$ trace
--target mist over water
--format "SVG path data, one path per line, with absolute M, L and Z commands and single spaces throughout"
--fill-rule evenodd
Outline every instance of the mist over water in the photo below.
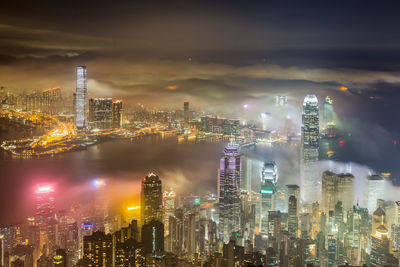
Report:
M 83 151 L 62 154 L 54 157 L 25 159 L 13 158 L 4 151 L 0 151 L 0 183 L 3 190 L 0 196 L 0 224 L 6 224 L 20 222 L 27 216 L 33 214 L 34 202 L 34 188 L 39 184 L 51 184 L 56 188 L 58 208 L 66 208 L 74 202 L 86 203 L 93 193 L 93 180 L 97 178 L 106 180 L 107 186 L 107 194 L 111 202 L 117 204 L 129 199 L 137 202 L 141 189 L 140 180 L 150 172 L 155 172 L 162 179 L 164 188 L 173 188 L 180 194 L 204 194 L 210 192 L 215 193 L 217 186 L 217 171 L 224 143 L 194 143 L 178 144 L 174 137 L 164 139 L 152 137 L 148 137 L 133 142 L 125 141 L 113 141 L 95 145 Z M 329 169 L 336 172 L 352 172 L 356 178 L 355 203 L 362 200 L 363 180 L 366 175 L 373 173 L 390 172 L 395 181 L 400 175 L 400 147 L 393 141 L 400 139 L 400 126 L 392 121 L 398 115 L 382 101 L 373 101 L 365 97 L 350 95 L 345 96 L 337 94 L 333 96 L 335 110 L 340 121 L 341 135 L 338 139 L 321 140 L 321 156 L 328 150 L 336 151 L 331 158 L 337 162 L 321 161 L 315 167 L 320 178 L 322 172 Z M 299 165 L 300 147 L 284 145 L 260 145 L 252 149 L 243 149 L 242 153 L 247 157 L 257 160 L 261 166 L 265 160 L 275 160 L 278 166 L 280 184 L 300 184 Z M 294 132 L 300 132 L 301 105 L 297 102 L 290 104 L 285 110 L 280 110 L 273 106 L 250 101 L 250 107 L 243 116 L 256 120 L 261 112 L 268 112 L 272 117 L 268 120 L 269 128 L 284 127 L 283 119 L 289 114 L 293 122 Z M 391 186 L 388 181 L 386 189 L 388 199 L 396 200 L 400 192 L 400 188 Z M 252 178 L 253 190 L 258 190 L 261 178 L 257 175 Z M 0 138 L 19 138 L 20 136 L 2 132 Z M 384 96 L 391 104 L 397 95 Z M 321 102 L 325 94 L 319 93 L 321 111 L 323 107 Z M 264 103 L 274 103 L 270 99 Z
M 104 179 L 107 184 L 107 193 L 112 202 L 119 202 L 127 198 L 139 198 L 141 187 L 141 179 L 150 172 L 158 174 L 162 180 L 164 187 L 172 187 L 179 192 L 198 194 L 208 192 L 215 192 L 217 180 L 217 171 L 219 160 L 224 144 L 209 143 L 193 144 L 177 144 L 175 137 L 162 140 L 158 138 L 149 137 L 134 142 L 120 141 L 109 142 L 93 146 L 84 151 L 63 154 L 53 158 L 27 159 L 12 159 L 6 152 L 1 152 L 0 168 L 1 172 L 0 181 L 3 190 L 0 196 L 0 224 L 19 222 L 29 215 L 33 214 L 35 186 L 39 184 L 50 184 L 55 187 L 57 194 L 57 203 L 60 208 L 66 208 L 74 202 L 83 202 L 90 198 L 94 189 L 93 180 L 97 178 Z

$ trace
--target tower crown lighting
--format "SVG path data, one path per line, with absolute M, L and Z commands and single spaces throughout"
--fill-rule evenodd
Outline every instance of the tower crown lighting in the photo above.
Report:
M 45 193 L 54 192 L 54 190 L 51 186 L 47 185 L 49 186 L 38 186 L 36 190 L 36 193 Z

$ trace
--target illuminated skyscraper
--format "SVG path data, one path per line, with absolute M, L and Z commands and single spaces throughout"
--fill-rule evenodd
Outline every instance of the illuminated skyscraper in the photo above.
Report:
M 91 98 L 89 101 L 89 122 L 91 127 L 95 129 L 111 129 L 113 126 L 113 106 L 112 99 L 110 98 Z
M 96 231 L 106 231 L 106 228 L 105 221 L 108 216 L 108 201 L 106 189 L 106 183 L 104 180 L 100 179 L 96 179 L 93 181 L 94 187 L 93 204 L 94 219 L 93 217 L 94 229 Z
M 75 113 L 76 127 L 79 129 L 84 129 L 87 125 L 87 85 L 86 76 L 87 72 L 86 70 L 86 66 L 78 66 L 76 70 L 77 71 L 76 88 L 76 98 L 75 109 L 76 107 Z
M 163 252 L 164 250 L 164 226 L 162 222 L 153 220 L 143 225 L 142 230 L 142 241 L 144 244 L 144 249 L 145 255 L 150 254 L 154 254 L 158 252 Z
M 278 178 L 277 164 L 273 161 L 268 161 L 264 163 L 264 166 L 262 172 L 262 180 L 265 181 L 270 181 L 275 185 L 277 184 Z
M 220 237 L 226 244 L 232 232 L 236 232 L 239 230 L 240 222 L 240 195 L 241 173 L 241 156 L 238 149 L 238 145 L 233 143 L 232 140 L 225 147 L 223 156 L 220 161 L 218 189 L 219 205 L 219 227 Z
M 117 100 L 112 103 L 112 121 L 113 129 L 117 129 L 122 127 L 122 102 L 121 100 Z
M 335 236 L 333 235 L 329 235 L 327 236 L 328 242 L 328 267 L 332 267 L 337 266 L 336 264 L 337 246 L 337 241 Z
M 384 180 L 381 176 L 377 175 L 371 175 L 366 178 L 363 192 L 364 192 L 363 198 L 364 200 L 364 207 L 368 208 L 368 212 L 371 214 L 374 212 L 377 207 L 377 200 L 380 199 L 384 199 Z
M 302 117 L 301 138 L 301 165 L 302 199 L 306 202 L 311 202 L 316 194 L 314 193 L 319 191 L 317 180 L 318 178 L 310 169 L 311 165 L 319 159 L 319 117 L 318 100 L 315 95 L 307 95 L 304 100 L 303 105 Z
M 269 211 L 268 218 L 268 237 L 272 237 L 278 240 L 280 240 L 281 227 L 282 221 L 282 215 L 280 211 Z
M 298 234 L 297 235 L 298 231 L 298 203 L 297 198 L 293 195 L 292 194 L 289 198 L 288 205 L 288 228 L 289 236 L 295 238 L 297 238 Z
M 384 225 L 381 225 L 376 229 L 375 233 L 371 233 L 371 245 L 370 262 L 370 266 L 378 267 L 379 266 L 390 266 L 384 261 L 386 261 L 386 257 L 390 252 L 390 241 L 388 233 L 388 231 Z
M 190 117 L 189 110 L 189 102 L 190 101 L 186 100 L 184 102 L 184 119 L 185 123 L 188 123 L 190 118 L 188 117 Z
M 295 196 L 297 200 L 297 205 L 300 209 L 299 202 L 300 204 L 300 195 L 301 197 L 300 191 L 300 187 L 298 185 L 294 184 L 293 184 L 286 185 L 286 187 L 287 192 L 286 197 L 287 201 L 291 195 Z
M 4 258 L 5 247 L 4 240 L 4 235 L 2 234 L 0 234 L 0 266 L 4 266 L 5 265 Z
M 270 114 L 266 112 L 262 112 L 264 113 L 261 113 L 260 117 L 261 125 L 261 129 L 265 131 L 267 130 L 269 122 L 271 118 Z
M 40 108 L 41 112 L 43 112 L 51 114 L 58 114 L 61 110 L 62 103 L 61 90 L 59 87 L 57 87 L 53 88 L 47 89 L 42 92 L 40 96 Z
M 185 223 L 187 226 L 186 243 L 186 248 L 187 252 L 191 255 L 195 253 L 196 251 L 196 214 L 192 213 L 188 215 L 185 221 Z
M 334 116 L 333 103 L 332 99 L 328 96 L 326 96 L 324 103 L 324 112 L 323 110 L 324 118 L 324 128 L 326 129 L 335 125 Z
M 141 201 L 142 223 L 145 224 L 153 220 L 158 221 L 162 223 L 162 185 L 161 181 L 159 177 L 153 173 L 150 173 L 143 179 L 142 184 Z
M 40 234 L 40 249 L 42 249 L 44 245 L 51 251 L 55 245 L 55 224 L 54 226 L 55 218 L 55 194 L 54 189 L 50 186 L 38 186 L 35 192 L 36 194 L 36 207 L 35 218 L 36 224 L 39 228 Z
M 245 190 L 249 193 L 252 189 L 252 181 L 258 178 L 260 178 L 259 177 L 261 173 L 260 168 L 261 170 L 261 165 L 258 160 L 247 157 L 242 156 L 242 165 L 241 186 L 241 191 Z
M 164 219 L 165 235 L 167 236 L 169 233 L 169 221 L 170 217 L 173 217 L 175 213 L 175 192 L 171 190 L 169 191 L 164 191 L 163 195 L 164 211 Z
M 273 210 L 274 202 L 274 195 L 276 191 L 276 185 L 278 178 L 277 167 L 275 162 L 265 162 L 262 172 L 261 191 L 261 197 L 262 195 L 261 204 L 261 233 L 267 233 L 268 229 L 268 217 L 269 211 Z
M 387 227 L 387 216 L 384 210 L 380 207 L 379 207 L 373 212 L 372 217 L 372 224 L 371 233 L 374 234 L 379 226 L 382 225 L 386 227 Z
M 107 235 L 103 232 L 98 231 L 89 236 L 85 236 L 83 243 L 83 259 L 88 263 L 83 266 L 113 266 L 113 238 L 111 234 L 107 234 Z
M 353 207 L 354 197 L 354 176 L 351 174 L 337 174 L 329 171 L 325 171 L 322 176 L 322 209 L 327 215 L 331 211 L 335 211 L 335 206 L 337 202 L 341 201 L 343 205 L 343 211 L 347 212 Z

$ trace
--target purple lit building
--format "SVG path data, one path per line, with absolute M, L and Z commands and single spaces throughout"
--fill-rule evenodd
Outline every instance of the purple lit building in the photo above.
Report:
M 240 194 L 241 172 L 241 157 L 238 146 L 231 141 L 224 149 L 223 156 L 220 161 L 218 189 L 219 207 L 219 230 L 220 238 L 224 243 L 228 242 L 232 233 L 238 233 L 240 225 Z

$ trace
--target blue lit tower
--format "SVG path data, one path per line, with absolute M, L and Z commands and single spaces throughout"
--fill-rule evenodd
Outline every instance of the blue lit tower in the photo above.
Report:
M 76 82 L 75 113 L 76 127 L 79 129 L 83 129 L 86 127 L 87 121 L 87 86 L 86 75 L 87 71 L 86 70 L 86 66 L 78 66 L 76 69 L 77 79 L 76 77 Z
M 302 197 L 303 201 L 308 202 L 313 201 L 312 196 L 315 196 L 315 193 L 318 192 L 317 175 L 310 170 L 311 165 L 319 159 L 319 117 L 318 100 L 315 95 L 307 95 L 304 100 L 303 105 L 302 117 L 301 138 L 301 177 Z
M 261 233 L 268 233 L 268 212 L 273 209 L 273 205 L 274 195 L 276 191 L 276 186 L 278 179 L 277 165 L 272 161 L 268 161 L 264 163 L 262 172 L 261 191 L 261 228 Z
M 229 239 L 232 232 L 238 232 L 240 224 L 240 194 L 241 172 L 241 154 L 240 156 L 238 145 L 233 143 L 231 140 L 224 150 L 222 158 L 220 159 L 219 178 L 218 188 L 219 200 L 219 228 L 220 240 L 226 243 Z

